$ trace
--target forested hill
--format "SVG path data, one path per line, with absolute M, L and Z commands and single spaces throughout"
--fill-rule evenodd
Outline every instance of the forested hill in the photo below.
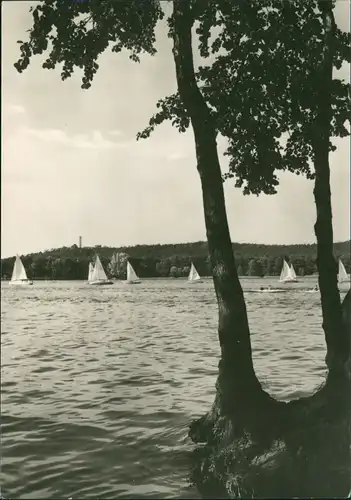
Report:
M 124 279 L 127 258 L 131 262 L 135 269 L 141 277 L 149 277 L 184 276 L 188 274 L 191 261 L 193 261 L 201 275 L 210 275 L 210 271 L 207 242 L 194 242 L 194 243 L 155 245 L 141 245 L 115 248 L 102 246 L 80 248 L 76 245 L 21 256 L 29 277 L 36 279 L 86 279 L 89 262 L 93 261 L 96 254 L 98 254 L 109 276 Z M 239 275 L 257 276 L 270 275 L 280 275 L 283 259 L 293 263 L 297 274 L 302 275 L 314 274 L 316 270 L 316 244 L 270 245 L 239 243 L 234 243 L 233 247 L 238 268 Z M 336 259 L 341 258 L 348 272 L 350 272 L 350 241 L 334 243 L 334 252 Z M 1 279 L 10 279 L 12 272 L 14 257 L 1 259 Z

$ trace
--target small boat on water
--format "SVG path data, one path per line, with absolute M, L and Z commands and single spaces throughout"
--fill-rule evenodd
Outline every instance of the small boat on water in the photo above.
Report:
M 264 290 L 259 290 L 259 292 L 264 293 L 283 293 L 287 290 L 275 289 L 262 289 Z
M 127 284 L 140 284 L 141 282 L 141 281 L 129 261 L 127 261 L 127 278 L 125 282 Z
M 188 278 L 188 283 L 202 283 L 201 277 L 200 276 L 196 268 L 193 263 L 194 262 L 191 262 L 191 266 Z
M 11 285 L 20 285 L 24 286 L 29 285 L 33 285 L 33 281 L 29 280 L 27 276 L 25 268 L 19 256 L 20 255 L 17 255 L 15 261 L 12 275 L 11 279 L 9 283 Z
M 112 285 L 113 283 L 114 282 L 108 279 L 101 262 L 99 257 L 97 254 L 95 264 L 92 270 L 92 264 L 90 263 L 89 267 L 88 284 L 91 285 L 99 286 L 104 285 Z
M 94 269 L 94 266 L 90 261 L 89 265 L 88 280 L 88 282 L 92 280 L 93 273 Z
M 338 279 L 338 283 L 350 282 L 350 279 L 347 273 L 344 265 L 340 258 L 339 260 Z
M 259 293 L 284 293 L 288 291 L 287 289 L 273 288 L 269 284 L 268 288 L 260 287 L 260 289 L 255 289 L 249 290 L 250 292 Z
M 296 274 L 294 268 L 292 264 L 289 266 L 289 264 L 284 259 L 282 271 L 281 272 L 279 281 L 283 283 L 292 282 L 298 282 Z
M 86 283 L 86 284 L 90 284 L 88 283 L 93 280 L 92 279 L 94 269 L 94 265 L 90 262 L 89 264 L 88 279 Z

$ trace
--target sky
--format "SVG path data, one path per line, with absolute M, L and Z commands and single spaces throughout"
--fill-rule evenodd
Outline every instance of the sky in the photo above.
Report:
M 206 239 L 200 181 L 198 177 L 192 132 L 180 134 L 167 123 L 158 128 L 150 139 L 136 142 L 136 133 L 145 127 L 154 111 L 157 100 L 175 91 L 175 72 L 169 40 L 164 25 L 157 28 L 157 53 L 156 57 L 142 56 L 140 65 L 130 61 L 127 54 L 104 53 L 99 60 L 100 68 L 89 90 L 82 90 L 79 71 L 63 83 L 58 70 L 41 69 L 42 56 L 35 56 L 27 70 L 20 75 L 13 66 L 19 56 L 19 46 L 15 41 L 26 39 L 26 32 L 31 26 L 30 1 L 2 1 L 2 83 L 1 256 L 5 257 L 77 244 L 80 235 L 84 246 L 105 245 L 115 247 L 140 244 L 192 242 Z M 229 179 L 225 185 L 226 204 L 232 241 L 271 244 L 314 243 L 315 211 L 312 182 L 285 172 L 281 177 L 278 195 L 245 196 Z M 350 204 L 350 143 L 348 138 L 334 143 L 339 147 L 331 156 L 331 179 L 334 233 L 335 242 L 350 238 L 349 208 Z M 338 0 L 335 12 L 337 24 L 344 30 L 349 30 L 349 1 Z M 222 170 L 226 170 L 227 161 L 223 156 L 224 146 L 220 140 L 219 147 Z M 349 79 L 349 66 L 340 71 L 341 78 Z

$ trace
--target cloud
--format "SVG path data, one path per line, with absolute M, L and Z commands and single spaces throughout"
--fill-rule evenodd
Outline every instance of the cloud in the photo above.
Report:
M 17 104 L 6 104 L 3 106 L 3 110 L 2 110 L 5 116 L 15 116 L 22 115 L 26 114 L 26 110 L 25 107 L 22 106 Z
M 24 107 L 20 105 L 13 104 L 8 106 L 9 110 L 14 114 L 25 114 L 26 112 L 25 108 Z
M 173 152 L 166 156 L 166 159 L 169 161 L 175 161 L 182 160 L 188 157 L 189 155 L 185 153 L 175 152 Z
M 116 149 L 124 149 L 130 146 L 130 141 L 120 142 L 115 142 L 105 138 L 100 131 L 95 130 L 90 134 L 83 134 L 69 135 L 64 131 L 60 129 L 36 129 L 27 127 L 22 130 L 26 135 L 41 141 L 47 142 L 51 142 L 81 149 L 107 150 Z
M 109 130 L 109 135 L 116 136 L 114 137 L 119 137 L 123 135 L 123 132 L 119 130 L 111 130 L 110 132 Z

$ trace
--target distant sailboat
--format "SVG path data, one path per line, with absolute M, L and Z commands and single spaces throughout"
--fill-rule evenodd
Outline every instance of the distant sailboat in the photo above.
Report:
M 339 264 L 338 277 L 338 282 L 341 283 L 350 281 L 350 279 L 347 273 L 344 265 L 340 258 L 339 260 Z
M 297 276 L 294 268 L 292 262 L 290 265 L 290 273 L 292 280 L 295 280 L 293 281 L 297 282 Z
M 93 264 L 90 261 L 89 265 L 88 280 L 88 282 L 92 281 L 92 279 L 94 268 Z
M 129 261 L 127 261 L 127 278 L 126 283 L 129 284 L 140 284 L 141 282 L 141 281 Z
M 283 267 L 281 272 L 279 281 L 284 283 L 289 282 L 297 282 L 297 279 L 295 271 L 293 265 L 289 266 L 287 262 L 284 259 L 283 266 Z
M 93 285 L 109 285 L 113 284 L 113 281 L 109 280 L 107 277 L 99 257 L 97 254 L 96 258 L 95 265 L 92 270 L 92 273 L 89 265 L 89 271 L 88 284 Z
M 22 262 L 19 256 L 17 254 L 10 283 L 8 284 L 13 285 L 33 285 L 33 281 L 29 280 L 27 276 L 26 271 Z
M 188 283 L 192 283 L 195 282 L 199 283 L 202 282 L 201 278 L 193 263 L 194 262 L 191 262 L 191 266 L 188 278 Z

